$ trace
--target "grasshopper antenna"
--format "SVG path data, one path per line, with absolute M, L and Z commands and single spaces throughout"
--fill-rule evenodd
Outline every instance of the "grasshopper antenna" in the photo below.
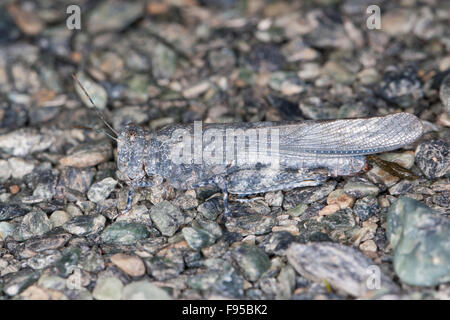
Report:
M 102 114 L 99 110 L 99 109 L 95 104 L 88 93 L 79 80 L 74 73 L 72 76 L 78 85 L 82 90 L 84 93 L 88 98 L 90 102 L 93 106 L 97 114 L 107 127 L 117 136 L 119 135 L 116 130 L 113 129 L 110 125 L 104 118 Z
M 117 142 L 118 142 L 118 139 L 115 137 L 111 135 L 107 132 L 105 130 L 97 129 L 93 127 L 81 125 L 76 125 L 72 127 L 74 128 L 81 129 L 87 129 L 96 131 L 96 132 L 105 134 L 105 135 L 114 140 Z

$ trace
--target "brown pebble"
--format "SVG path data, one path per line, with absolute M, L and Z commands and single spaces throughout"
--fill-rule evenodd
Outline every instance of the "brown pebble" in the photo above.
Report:
M 130 276 L 137 277 L 141 276 L 145 274 L 145 266 L 141 259 L 135 256 L 128 255 L 121 253 L 117 253 L 110 258 L 111 262 L 124 272 Z
M 16 194 L 20 191 L 20 187 L 17 185 L 13 185 L 9 187 L 9 189 L 10 193 L 14 195 L 15 194 Z
M 43 22 L 40 19 L 35 13 L 28 11 L 23 10 L 19 7 L 13 4 L 8 6 L 8 12 L 13 19 L 16 24 L 22 32 L 28 35 L 35 35 L 39 34 L 42 30 L 44 26 Z

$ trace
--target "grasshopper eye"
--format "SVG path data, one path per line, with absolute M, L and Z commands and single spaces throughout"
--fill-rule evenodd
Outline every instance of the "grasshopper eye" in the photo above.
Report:
M 118 170 L 131 180 L 141 179 L 144 176 L 143 161 L 145 146 L 145 134 L 142 128 L 134 124 L 128 124 L 121 132 L 118 139 Z

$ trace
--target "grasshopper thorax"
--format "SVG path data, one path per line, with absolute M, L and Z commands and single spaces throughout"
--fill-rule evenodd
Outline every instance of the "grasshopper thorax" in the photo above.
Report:
M 120 133 L 118 139 L 118 148 L 117 165 L 122 177 L 130 183 L 137 183 L 145 176 L 144 163 L 144 153 L 146 142 L 144 129 L 135 124 L 131 123 L 126 125 L 124 129 Z

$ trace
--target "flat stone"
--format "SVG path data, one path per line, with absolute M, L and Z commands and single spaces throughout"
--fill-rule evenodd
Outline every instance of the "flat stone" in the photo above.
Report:
M 83 236 L 94 234 L 100 232 L 104 228 L 106 220 L 104 216 L 96 214 L 98 215 L 81 216 L 77 216 L 72 218 L 63 225 L 63 229 L 72 234 Z
M 19 157 L 23 157 L 35 152 L 43 151 L 49 148 L 55 141 L 54 137 L 48 134 L 42 134 L 38 131 L 34 129 L 28 128 L 23 128 L 1 135 L 0 136 L 0 149 L 9 154 L 13 156 Z
M 120 300 L 122 296 L 122 293 L 124 286 L 121 281 L 117 278 L 111 277 L 104 277 L 106 278 L 101 277 L 97 281 L 94 289 L 92 293 L 94 298 L 97 300 Z
M 184 238 L 192 249 L 196 250 L 200 250 L 201 248 L 209 246 L 213 244 L 214 244 L 216 237 L 215 239 L 214 235 L 207 231 L 199 228 L 186 227 L 182 229 L 182 231 Z
M 110 142 L 106 140 L 100 140 L 102 141 L 82 144 L 77 145 L 69 151 L 67 156 L 61 158 L 59 161 L 61 165 L 66 166 L 78 168 L 84 168 L 97 165 L 98 164 L 106 161 L 111 158 L 112 154 L 112 148 Z
M 50 218 L 49 218 L 53 228 L 55 228 L 61 226 L 69 220 L 71 219 L 71 216 L 65 211 L 59 210 L 55 210 L 50 216 Z
M 142 281 L 137 281 L 129 283 L 124 287 L 123 292 L 122 299 L 125 300 L 170 300 L 171 298 L 167 293 L 167 292 L 147 280 L 140 280 Z
M 348 181 L 344 186 L 344 190 L 346 194 L 354 198 L 361 198 L 367 196 L 374 196 L 378 195 L 379 191 L 380 191 L 379 188 L 371 183 L 367 182 L 357 181 Z
M 114 189 L 117 185 L 117 181 L 114 179 L 110 177 L 104 179 L 103 180 L 93 184 L 90 188 L 87 194 L 88 199 L 96 203 L 106 199 Z
M 374 262 L 365 256 L 357 249 L 339 244 L 327 242 L 318 242 L 314 243 L 304 244 L 293 243 L 286 252 L 288 261 L 300 275 L 310 280 L 320 282 L 325 280 L 334 288 L 355 297 L 367 297 L 375 294 L 379 291 L 398 292 L 398 287 L 376 266 Z M 380 280 L 378 289 L 370 283 L 371 268 L 377 268 L 380 273 Z
M 150 235 L 147 229 L 144 225 L 138 223 L 130 222 L 120 221 L 112 224 L 107 227 L 102 233 L 101 237 L 103 242 L 113 244 L 122 244 L 126 245 L 133 244 L 138 241 L 146 238 Z

